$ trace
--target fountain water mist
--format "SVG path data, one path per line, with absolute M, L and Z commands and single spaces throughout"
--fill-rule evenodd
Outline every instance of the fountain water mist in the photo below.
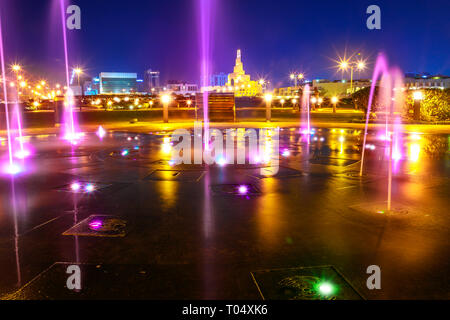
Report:
M 401 132 L 402 130 L 400 114 L 404 103 L 403 82 L 401 71 L 398 69 L 388 69 L 387 61 L 383 55 L 379 55 L 376 64 L 373 76 L 368 105 L 366 119 L 363 147 L 361 159 L 360 176 L 362 176 L 363 170 L 368 124 L 372 105 L 375 93 L 375 88 L 378 78 L 382 76 L 379 85 L 380 91 L 377 97 L 380 105 L 384 106 L 385 116 L 385 124 L 384 135 L 385 145 L 388 156 L 388 177 L 387 200 L 387 210 L 391 211 L 392 193 L 393 159 L 396 165 L 398 160 L 401 159 Z
M 208 92 L 206 89 L 211 69 L 211 47 L 212 13 L 215 0 L 198 0 L 200 15 L 201 50 L 201 85 L 204 89 L 203 94 L 203 115 L 204 137 L 204 146 L 206 150 L 209 146 L 209 127 L 208 104 Z
M 15 174 L 19 171 L 18 166 L 14 164 L 13 157 L 12 143 L 11 134 L 10 122 L 9 117 L 8 94 L 7 89 L 6 72 L 5 68 L 4 55 L 3 36 L 2 21 L 0 16 L 0 58 L 2 74 L 3 92 L 3 97 L 5 109 L 6 124 L 8 144 L 9 159 L 9 163 L 6 168 L 6 171 L 11 174 Z
M 366 144 L 368 125 L 374 96 L 376 84 L 378 79 L 381 75 L 387 75 L 387 61 L 384 55 L 380 54 L 377 59 L 374 70 L 372 80 L 367 110 L 366 118 L 364 135 L 363 140 L 363 144 L 361 160 L 360 171 L 359 175 L 362 176 L 363 172 L 364 160 Z
M 60 8 L 61 22 L 63 38 L 64 55 L 65 63 L 65 77 L 67 90 L 65 95 L 64 120 L 64 138 L 68 140 L 73 144 L 76 144 L 76 140 L 78 139 L 78 135 L 75 124 L 75 120 L 73 106 L 73 93 L 70 87 L 69 59 L 68 54 L 67 34 L 66 30 L 65 9 L 65 0 L 59 0 Z
M 310 88 L 308 84 L 306 84 L 303 91 L 301 99 L 302 99 L 301 104 L 301 120 L 300 118 L 301 124 L 301 133 L 306 135 L 307 141 L 309 144 L 310 140 L 310 135 L 311 131 L 310 124 Z M 304 117 L 306 112 L 306 129 L 304 126 L 305 121 Z

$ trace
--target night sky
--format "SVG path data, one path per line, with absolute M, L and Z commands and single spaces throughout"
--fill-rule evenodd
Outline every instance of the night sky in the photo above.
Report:
M 450 1 L 446 0 L 390 0 L 386 1 L 344 0 L 305 1 L 301 0 L 213 0 L 212 36 L 212 72 L 231 73 L 237 48 L 242 50 L 245 70 L 254 77 L 265 76 L 275 85 L 288 82 L 289 73 L 295 70 L 304 72 L 308 78 L 323 78 L 340 79 L 341 75 L 332 68 L 334 59 L 347 53 L 359 52 L 373 63 L 378 52 L 383 51 L 387 54 L 391 65 L 397 65 L 405 72 L 419 72 L 424 71 L 450 75 Z M 71 3 L 81 6 L 82 30 L 69 31 L 69 59 L 72 66 L 81 65 L 92 77 L 102 71 L 137 72 L 141 78 L 145 69 L 151 68 L 160 71 L 162 80 L 182 80 L 199 83 L 200 73 L 200 53 L 199 0 L 72 0 Z M 57 77 L 62 79 L 63 65 L 63 48 L 58 4 L 58 0 L 1 0 L 1 15 L 3 22 L 5 51 L 7 63 L 15 61 L 23 65 L 25 69 L 48 78 Z M 381 7 L 381 30 L 367 30 L 366 25 L 366 7 L 375 3 Z M 369 71 L 359 76 L 370 77 Z

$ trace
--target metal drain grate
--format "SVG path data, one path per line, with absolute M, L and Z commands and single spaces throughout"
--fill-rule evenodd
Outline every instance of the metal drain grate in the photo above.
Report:
M 360 182 L 365 183 L 374 181 L 383 178 L 383 177 L 370 174 L 363 173 L 362 177 L 359 175 L 359 171 L 348 171 L 346 172 L 338 173 L 334 174 L 335 177 L 344 179 L 350 182 Z
M 0 299 L 11 300 L 63 300 L 76 299 L 88 300 L 131 299 L 172 300 L 193 297 L 199 300 L 202 295 L 195 290 L 199 280 L 192 275 L 192 271 L 184 265 L 150 265 L 128 264 L 99 264 L 64 262 L 57 262 L 42 272 L 15 292 L 5 296 L 0 296 Z M 76 265 L 80 268 L 81 282 L 81 290 L 71 290 L 67 288 L 67 279 L 71 275 L 67 273 L 68 267 Z
M 159 170 L 159 169 L 152 172 L 151 174 L 144 178 L 144 180 L 165 181 L 177 181 L 192 182 L 196 182 L 200 180 L 204 174 L 204 171 L 196 170 Z
M 396 203 L 392 204 L 391 210 L 387 211 L 387 202 L 383 201 L 377 202 L 370 202 L 353 205 L 348 207 L 363 214 L 375 217 L 393 217 L 400 218 L 413 212 L 413 210 L 407 206 L 400 204 Z
M 304 176 L 304 172 L 287 167 L 279 166 L 281 167 L 268 167 L 262 168 L 250 176 L 255 177 L 259 179 L 270 178 L 279 178 L 277 179 L 294 178 Z
M 326 165 L 335 166 L 340 166 L 342 167 L 351 165 L 356 163 L 360 160 L 350 159 L 341 158 L 325 157 L 320 157 L 316 158 L 313 158 L 308 161 L 312 164 Z
M 119 217 L 108 215 L 92 215 L 87 218 L 83 220 L 63 233 L 63 235 L 82 236 L 88 236 L 111 237 L 124 237 L 127 232 L 127 222 Z
M 342 275 L 332 266 L 319 266 L 317 267 L 306 267 L 279 269 L 273 269 L 256 271 L 251 273 L 254 281 L 263 299 L 272 300 L 360 300 L 363 298 Z

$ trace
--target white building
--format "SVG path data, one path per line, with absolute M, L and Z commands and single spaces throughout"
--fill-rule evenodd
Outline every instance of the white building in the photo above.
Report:
M 179 95 L 196 95 L 194 94 L 200 90 L 198 90 L 198 86 L 197 84 L 179 83 L 169 83 L 165 88 L 173 93 Z
M 450 77 L 442 75 L 424 75 L 419 77 L 405 77 L 404 82 L 406 87 L 411 89 L 426 88 L 436 88 L 443 89 L 450 88 Z

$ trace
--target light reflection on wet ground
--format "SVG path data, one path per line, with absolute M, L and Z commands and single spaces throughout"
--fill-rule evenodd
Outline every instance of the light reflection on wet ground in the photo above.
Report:
M 366 163 L 363 178 L 358 177 L 362 144 L 362 130 L 340 128 L 328 129 L 315 128 L 309 139 L 310 145 L 298 128 L 280 130 L 280 169 L 274 177 L 260 175 L 260 168 L 267 164 L 241 165 L 170 165 L 169 131 L 144 134 L 122 132 L 109 133 L 101 141 L 95 134 L 86 134 L 79 146 L 67 146 L 55 136 L 34 136 L 27 138 L 34 154 L 22 164 L 27 170 L 13 179 L 2 175 L 0 182 L 0 272 L 0 295 L 14 291 L 57 261 L 117 265 L 147 265 L 156 273 L 151 288 L 141 291 L 145 298 L 260 298 L 249 276 L 251 271 L 268 268 L 328 265 L 335 265 L 363 295 L 369 298 L 448 298 L 448 285 L 440 280 L 448 277 L 448 241 L 449 139 L 448 135 L 406 134 L 395 145 L 394 157 L 393 201 L 413 208 L 409 214 L 401 218 L 365 215 L 349 207 L 386 200 L 388 141 L 381 131 L 369 132 L 366 148 Z M 126 219 L 131 227 L 127 236 L 119 240 L 76 236 L 61 236 L 64 231 L 93 214 L 117 215 Z M 365 269 L 372 264 L 380 265 L 383 273 L 383 291 L 367 291 Z M 230 184 L 255 186 L 260 193 L 249 195 L 215 193 L 211 188 Z M 82 193 L 63 192 L 64 187 L 80 181 L 84 183 L 105 184 L 105 188 Z M 49 295 L 59 298 L 66 288 L 48 284 Z M 40 293 L 30 290 L 24 298 L 40 297 Z M 5 156 L 6 146 L 2 142 L 0 153 Z M 416 290 L 419 281 L 422 289 Z M 96 291 L 101 298 L 103 291 Z

